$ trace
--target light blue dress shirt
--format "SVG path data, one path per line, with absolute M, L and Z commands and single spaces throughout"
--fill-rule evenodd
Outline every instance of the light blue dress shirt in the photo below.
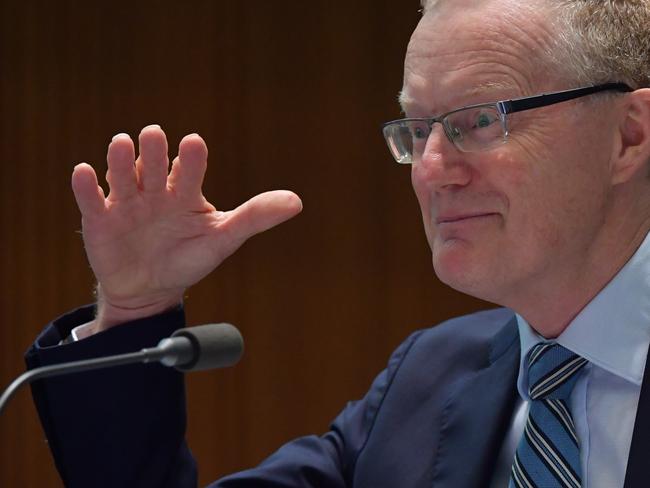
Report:
M 589 361 L 577 381 L 570 399 L 570 405 L 580 443 L 583 474 L 583 488 L 612 488 L 623 487 L 635 418 L 650 340 L 650 233 L 636 253 L 610 282 L 576 317 L 555 341 Z M 524 429 L 529 405 L 526 356 L 531 348 L 538 342 L 549 342 L 534 331 L 522 316 L 517 315 L 521 346 L 520 366 L 517 386 L 521 398 L 517 404 L 510 429 L 501 450 L 496 473 L 491 485 L 494 488 L 506 488 L 515 451 Z

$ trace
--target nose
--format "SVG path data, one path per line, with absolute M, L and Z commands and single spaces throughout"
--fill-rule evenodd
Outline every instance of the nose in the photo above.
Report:
M 412 164 L 412 181 L 415 188 L 426 186 L 431 190 L 438 191 L 453 190 L 467 185 L 471 180 L 472 168 L 466 161 L 466 154 L 457 149 L 453 143 L 447 137 L 442 126 L 437 123 L 433 125 L 420 160 Z

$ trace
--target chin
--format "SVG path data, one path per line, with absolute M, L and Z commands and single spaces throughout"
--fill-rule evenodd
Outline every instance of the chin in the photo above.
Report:
M 432 254 L 432 261 L 434 270 L 436 275 L 440 281 L 453 289 L 468 295 L 484 300 L 493 301 L 492 297 L 493 293 L 492 286 L 493 282 L 483 262 L 475 256 L 456 248 L 452 249 L 446 248 L 445 249 L 435 250 Z

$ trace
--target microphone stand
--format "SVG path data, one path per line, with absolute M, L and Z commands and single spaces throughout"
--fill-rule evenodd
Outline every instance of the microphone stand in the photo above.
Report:
M 141 351 L 86 360 L 82 360 L 40 367 L 33 369 L 22 374 L 11 383 L 0 397 L 0 415 L 9 400 L 23 384 L 29 383 L 42 378 L 51 377 L 65 374 L 131 364 L 140 362 L 145 363 L 162 360 L 169 355 L 169 351 L 159 347 L 145 348 Z
M 8 401 L 22 385 L 43 378 L 78 372 L 137 363 L 148 363 L 157 361 L 166 366 L 175 368 L 182 371 L 191 371 L 232 366 L 240 359 L 243 351 L 243 340 L 238 330 L 230 324 L 208 324 L 175 331 L 172 336 L 161 340 L 156 347 L 145 348 L 135 352 L 39 367 L 24 373 L 11 383 L 0 397 L 0 416 Z

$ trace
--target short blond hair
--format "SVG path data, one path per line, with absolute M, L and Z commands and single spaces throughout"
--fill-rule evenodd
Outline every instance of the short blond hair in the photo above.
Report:
M 612 81 L 626 83 L 633 88 L 650 87 L 650 0 L 547 0 L 549 7 L 549 15 L 553 17 L 550 21 L 557 31 L 557 37 L 550 61 L 567 76 L 582 84 L 594 84 Z M 440 0 L 420 0 L 424 12 L 433 9 Z
M 555 0 L 557 4 L 559 35 L 557 45 L 563 57 L 569 64 L 569 68 L 582 83 L 600 83 L 610 81 L 624 82 L 634 88 L 650 87 L 650 0 Z

